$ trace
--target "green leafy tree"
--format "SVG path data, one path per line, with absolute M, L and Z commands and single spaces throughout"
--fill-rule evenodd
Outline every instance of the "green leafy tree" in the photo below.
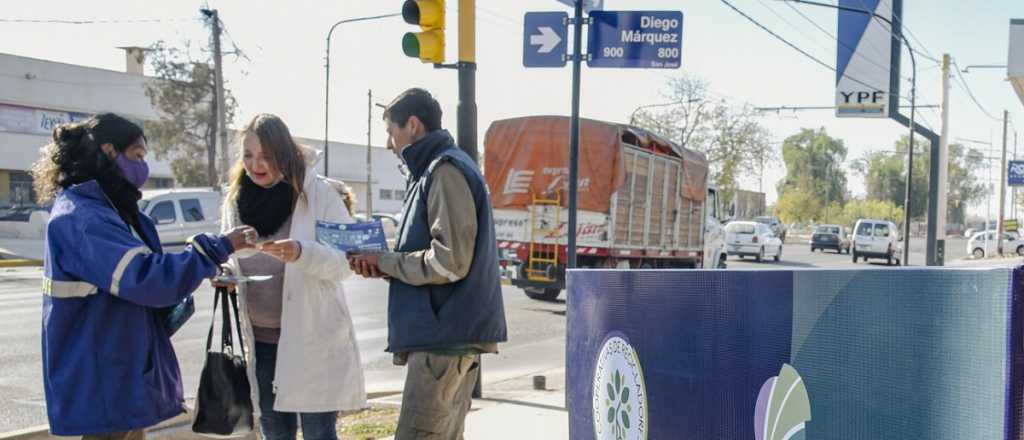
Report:
M 664 97 L 672 104 L 638 111 L 632 123 L 678 143 L 684 147 L 704 153 L 709 161 L 712 180 L 719 187 L 722 200 L 732 200 L 741 178 L 759 173 L 765 163 L 771 163 L 776 157 L 770 145 L 770 132 L 760 124 L 756 111 L 750 106 L 730 106 L 725 101 L 711 98 L 707 81 L 693 76 L 683 76 L 669 81 Z
M 865 218 L 884 220 L 888 220 L 898 224 L 903 221 L 903 215 L 904 211 L 892 202 L 887 200 L 878 200 L 856 199 L 848 201 L 839 214 L 829 222 L 852 227 L 857 220 Z
M 820 215 L 824 207 L 822 199 L 810 189 L 803 187 L 793 186 L 782 193 L 775 206 L 775 211 L 782 221 L 788 223 L 803 223 L 820 220 Z
M 779 185 L 780 200 L 787 200 L 791 203 L 779 203 L 776 213 L 785 220 L 801 222 L 815 220 L 828 222 L 830 218 L 839 214 L 847 197 L 847 177 L 843 164 L 846 158 L 847 150 L 842 141 L 830 136 L 822 128 L 816 131 L 811 129 L 803 129 L 798 133 L 787 138 L 783 143 L 782 154 L 787 173 Z M 787 197 L 787 193 L 794 193 L 792 197 Z
M 151 148 L 157 159 L 170 161 L 172 171 L 177 181 L 183 186 L 217 186 L 219 173 L 216 166 L 217 112 L 214 71 L 209 60 L 196 60 L 192 58 L 187 44 L 182 48 L 172 47 L 161 41 L 151 46 L 148 57 L 157 80 L 147 82 L 146 93 L 159 116 L 158 120 L 146 122 L 145 127 L 148 136 L 152 142 Z M 225 87 L 226 124 L 233 121 L 237 108 L 237 103 L 230 91 Z
M 980 151 L 955 143 L 949 145 L 948 163 L 947 218 L 948 222 L 961 224 L 966 222 L 966 210 L 969 205 L 981 199 L 986 194 L 985 185 L 976 177 L 979 170 L 983 168 L 985 159 Z M 894 151 L 878 151 L 870 153 L 854 167 L 865 176 L 868 199 L 889 201 L 901 208 L 905 207 L 906 158 L 908 149 L 907 136 L 903 136 L 896 142 Z M 915 145 L 913 181 L 911 195 L 911 218 L 918 218 L 926 217 L 929 199 L 930 144 L 922 139 L 917 139 Z

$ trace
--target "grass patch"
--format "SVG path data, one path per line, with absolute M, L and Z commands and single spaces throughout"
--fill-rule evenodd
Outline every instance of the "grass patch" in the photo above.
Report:
M 374 440 L 391 436 L 395 433 L 399 416 L 399 408 L 383 406 L 379 407 L 372 407 L 368 409 L 339 417 L 338 432 L 341 439 Z

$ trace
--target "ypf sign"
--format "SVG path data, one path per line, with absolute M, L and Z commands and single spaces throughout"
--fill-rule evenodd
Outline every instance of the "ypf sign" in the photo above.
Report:
M 837 117 L 887 118 L 890 103 L 891 31 L 882 21 L 862 12 L 851 10 L 840 10 L 838 14 L 838 35 L 836 91 L 835 96 Z M 892 13 L 891 3 L 880 0 L 839 0 L 839 6 L 871 11 L 883 17 L 891 19 Z

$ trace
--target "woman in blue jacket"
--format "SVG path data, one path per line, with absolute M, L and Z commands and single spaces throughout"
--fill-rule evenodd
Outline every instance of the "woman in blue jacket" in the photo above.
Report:
M 42 341 L 44 384 L 50 430 L 55 435 L 137 440 L 144 438 L 143 429 L 184 412 L 181 374 L 170 340 L 166 311 L 188 298 L 204 279 L 214 277 L 232 252 L 246 247 L 247 227 L 237 228 L 224 235 L 196 235 L 182 253 L 164 254 L 152 220 L 138 211 L 141 188 L 148 175 L 145 138 L 140 126 L 109 112 L 75 124 L 60 125 L 32 171 L 38 199 L 54 202 L 47 228 L 44 256 L 45 277 L 43 286 Z

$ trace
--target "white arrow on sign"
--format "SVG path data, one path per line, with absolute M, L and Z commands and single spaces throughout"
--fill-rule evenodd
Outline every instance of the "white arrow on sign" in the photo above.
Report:
M 551 27 L 543 26 L 538 29 L 541 34 L 536 34 L 530 35 L 530 46 L 536 45 L 539 46 L 538 53 L 549 53 L 561 42 L 561 38 Z

